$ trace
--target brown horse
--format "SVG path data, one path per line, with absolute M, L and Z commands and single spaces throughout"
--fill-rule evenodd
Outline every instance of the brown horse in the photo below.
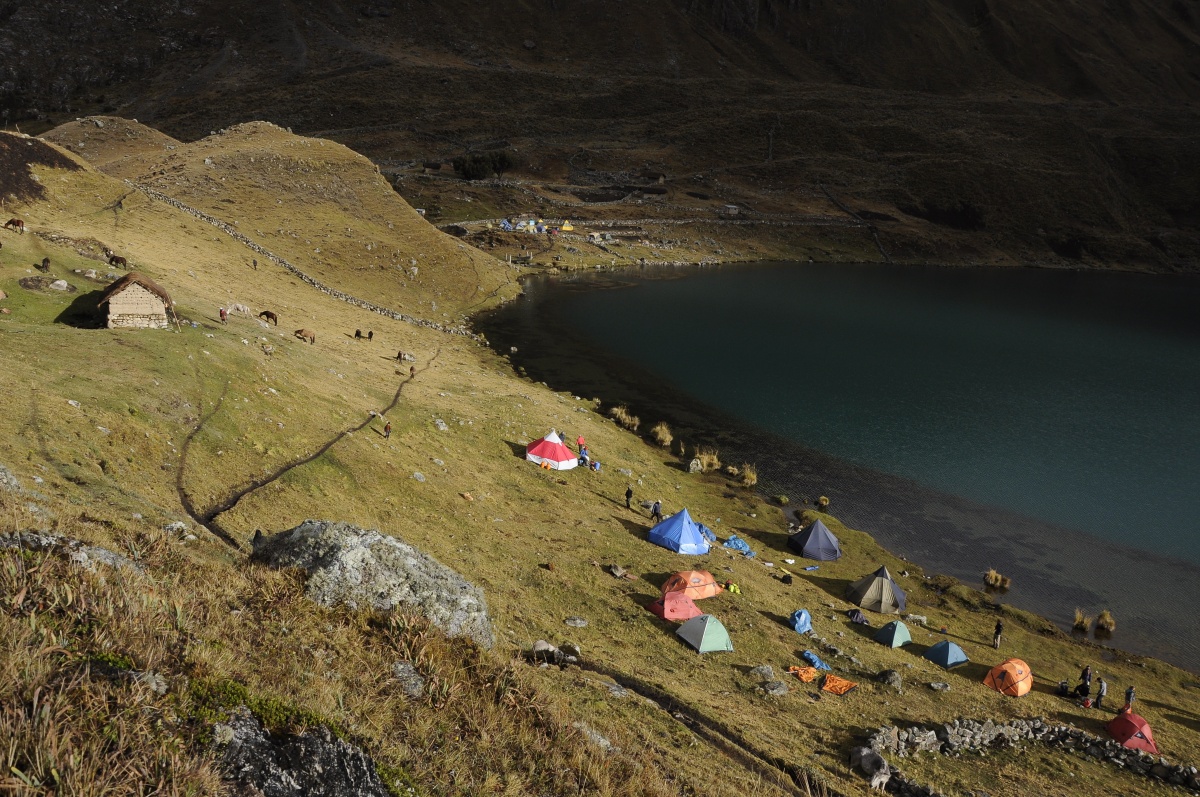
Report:
M 263 319 L 277 326 L 278 324 L 278 317 L 273 311 L 265 310 L 258 314 L 258 318 Z
M 50 268 L 50 260 L 48 257 L 44 257 L 40 265 L 35 264 L 35 268 L 43 272 L 48 272 Z
M 116 255 L 113 253 L 109 253 L 108 261 L 109 265 L 122 267 L 123 268 L 128 268 L 127 260 L 125 257 Z
M 360 340 L 364 337 L 363 336 L 360 329 L 356 329 L 354 335 L 354 339 L 356 340 Z
M 12 218 L 4 224 L 4 228 L 10 228 L 17 231 L 22 234 L 25 232 L 26 226 L 24 221 L 18 218 Z
M 315 344 L 315 332 L 308 329 L 298 329 L 293 333 L 296 337 L 302 340 L 305 340 L 311 344 Z

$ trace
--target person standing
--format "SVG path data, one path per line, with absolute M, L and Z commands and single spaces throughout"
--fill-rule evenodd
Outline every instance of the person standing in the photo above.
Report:
M 1107 684 L 1103 677 L 1097 677 L 1098 686 L 1097 689 L 1097 694 L 1094 705 L 1097 710 L 1101 710 L 1102 708 L 1103 701 L 1107 694 Z
M 631 502 L 634 494 L 633 489 L 631 484 L 627 484 L 627 487 L 625 493 L 625 501 L 627 509 L 632 509 Z
M 994 630 L 993 641 L 993 648 L 999 650 L 1003 629 L 1003 621 L 997 620 Z
M 385 425 L 384 430 L 384 434 L 385 440 L 390 439 L 391 429 L 393 428 L 389 420 Z
M 1125 711 L 1132 712 L 1132 704 L 1136 698 L 1134 685 L 1130 685 L 1125 692 Z
M 228 318 L 228 310 L 222 306 L 219 310 L 220 320 L 222 324 L 227 324 Z
M 661 499 L 656 499 L 652 505 L 651 510 L 651 520 L 656 523 L 663 520 Z
M 1092 678 L 1092 670 L 1090 664 L 1085 666 L 1080 676 L 1080 682 L 1090 689 Z

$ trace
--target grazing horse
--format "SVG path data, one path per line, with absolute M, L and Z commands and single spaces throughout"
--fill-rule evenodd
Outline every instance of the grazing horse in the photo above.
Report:
M 369 330 L 367 334 L 368 343 L 369 341 L 370 343 L 373 339 L 373 331 Z
M 10 228 L 17 231 L 22 234 L 25 232 L 26 225 L 24 221 L 18 218 L 12 218 L 4 224 L 4 228 Z
M 50 260 L 48 257 L 44 257 L 40 265 L 35 264 L 35 268 L 43 272 L 48 272 L 50 268 Z
M 305 340 L 311 344 L 315 344 L 315 332 L 308 329 L 298 329 L 293 333 L 296 337 L 302 340 Z
M 273 311 L 265 310 L 258 314 L 258 318 L 263 319 L 277 326 L 278 324 L 278 317 Z
M 354 339 L 356 340 L 360 340 L 364 337 L 363 336 L 360 329 L 356 329 L 354 335 Z
M 122 267 L 123 268 L 128 268 L 127 258 L 123 257 L 110 252 L 109 254 L 108 261 L 109 265 Z

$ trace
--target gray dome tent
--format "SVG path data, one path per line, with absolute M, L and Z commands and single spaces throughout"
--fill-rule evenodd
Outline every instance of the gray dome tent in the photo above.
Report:
M 848 586 L 845 596 L 846 600 L 868 610 L 881 613 L 899 613 L 906 608 L 906 595 L 893 580 L 886 567 L 880 567 L 877 571 Z
M 839 559 L 842 554 L 838 540 L 819 519 L 814 521 L 802 530 L 789 537 L 787 543 L 788 547 L 803 557 L 821 561 L 829 561 Z

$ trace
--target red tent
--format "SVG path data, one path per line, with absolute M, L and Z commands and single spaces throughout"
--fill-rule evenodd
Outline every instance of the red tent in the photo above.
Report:
M 1131 713 L 1122 713 L 1107 724 L 1106 729 L 1122 746 L 1131 749 L 1142 750 L 1157 755 L 1158 751 L 1148 722 L 1139 715 Z
M 545 437 L 531 443 L 527 447 L 527 459 L 546 467 L 556 470 L 566 470 L 578 466 L 578 456 L 563 444 L 562 440 L 556 432 L 553 431 Z
M 668 592 L 647 606 L 648 610 L 660 617 L 667 620 L 684 621 L 704 614 L 695 604 L 692 599 L 682 592 Z

